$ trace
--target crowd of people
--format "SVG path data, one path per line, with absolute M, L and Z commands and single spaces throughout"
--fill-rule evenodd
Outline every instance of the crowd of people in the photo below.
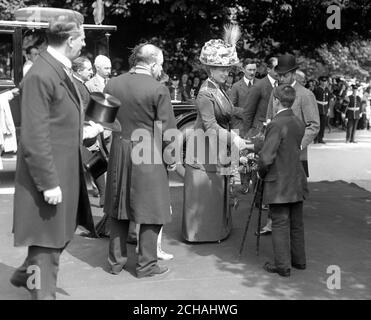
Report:
M 158 261 L 174 258 L 161 250 L 161 237 L 163 226 L 171 220 L 172 210 L 167 172 L 175 170 L 177 162 L 171 155 L 170 142 L 166 139 L 156 140 L 159 121 L 163 138 L 167 132 L 177 128 L 172 102 L 193 100 L 198 114 L 193 131 L 187 142 L 187 155 L 185 165 L 182 237 L 189 243 L 223 241 L 231 234 L 233 224 L 230 202 L 230 164 L 228 160 L 233 150 L 247 150 L 259 154 L 258 169 L 254 177 L 263 183 L 263 202 L 268 208 L 267 225 L 261 230 L 262 234 L 272 233 L 274 260 L 263 265 L 265 271 L 287 277 L 291 275 L 291 268 L 306 270 L 303 212 L 303 202 L 307 196 L 308 158 L 308 145 L 316 139 L 321 144 L 330 101 L 336 94 L 348 103 L 342 113 L 346 114 L 349 142 L 355 142 L 354 131 L 357 126 L 357 117 L 361 112 L 361 100 L 357 95 L 357 88 L 353 87 L 353 95 L 347 97 L 343 84 L 338 91 L 328 87 L 328 77 L 321 78 L 318 88 L 306 88 L 295 56 L 288 54 L 267 58 L 267 75 L 256 81 L 257 61 L 248 59 L 243 61 L 241 74 L 233 75 L 229 69 L 240 62 L 235 48 L 240 30 L 236 25 L 225 28 L 225 38 L 206 42 L 201 50 L 200 59 L 206 71 L 170 75 L 168 80 L 163 74 L 164 57 L 161 49 L 149 43 L 140 44 L 134 48 L 130 59 L 130 71 L 110 79 L 111 63 L 108 57 L 100 55 L 94 59 L 95 76 L 90 60 L 80 55 L 85 43 L 82 15 L 76 14 L 57 17 L 49 24 L 47 49 L 38 55 L 21 83 L 22 124 L 15 181 L 14 212 L 14 230 L 15 246 L 28 246 L 27 258 L 11 277 L 11 284 L 28 289 L 34 299 L 55 299 L 60 256 L 73 237 L 78 225 L 87 229 L 91 236 L 97 236 L 97 228 L 94 224 L 88 195 L 83 160 L 103 148 L 110 150 L 106 175 L 98 176 L 95 181 L 105 215 L 99 227 L 110 238 L 107 253 L 110 273 L 118 276 L 125 268 L 128 257 L 127 244 L 131 241 L 137 242 L 135 274 L 138 278 L 158 276 L 167 273 L 169 269 Z M 100 119 L 86 123 L 85 119 L 92 102 L 99 105 L 119 105 L 115 122 L 110 125 Z M 29 266 L 37 266 L 41 276 L 40 286 L 28 287 Z M 247 193 L 253 176 L 243 172 L 242 177 L 242 193 Z M 132 154 L 140 147 L 151 162 L 136 161 Z M 215 143 L 199 140 L 198 132 L 215 137 Z M 136 135 L 138 129 L 148 133 L 150 141 L 145 143 Z M 265 140 L 255 138 L 265 131 Z M 204 154 L 217 156 L 202 157 L 199 143 Z M 154 160 L 159 154 L 160 162 Z

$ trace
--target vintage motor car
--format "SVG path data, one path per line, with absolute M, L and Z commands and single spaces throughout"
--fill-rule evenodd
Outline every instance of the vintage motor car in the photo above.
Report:
M 47 47 L 45 32 L 48 26 L 49 19 L 55 16 L 74 13 L 72 10 L 55 8 L 41 7 L 28 7 L 19 9 L 14 12 L 14 20 L 10 21 L 0 21 L 0 93 L 13 89 L 18 87 L 23 77 L 23 67 L 25 60 L 25 51 L 28 46 L 33 45 L 37 45 L 40 51 Z M 99 54 L 104 54 L 108 56 L 110 47 L 109 41 L 111 33 L 116 31 L 117 27 L 113 25 L 91 24 L 84 24 L 84 28 L 86 35 L 86 46 L 81 54 L 93 53 L 94 57 Z M 192 127 L 197 116 L 194 104 L 191 100 L 190 102 L 172 102 L 173 106 L 178 128 L 183 132 L 184 142 L 187 138 L 186 134 L 186 129 Z M 20 101 L 18 95 L 10 101 L 10 105 L 14 123 L 17 130 L 17 137 L 19 134 L 19 130 L 21 123 Z M 184 175 L 184 167 L 180 164 L 177 171 L 180 175 Z M 183 154 L 185 149 L 185 143 L 183 143 Z M 12 159 L 17 159 L 14 155 Z

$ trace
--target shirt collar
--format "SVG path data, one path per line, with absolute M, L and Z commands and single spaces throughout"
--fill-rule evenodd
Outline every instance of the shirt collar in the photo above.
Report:
M 249 86 L 249 84 L 250 82 L 252 86 L 253 84 L 253 80 L 250 80 L 248 79 L 244 76 L 243 78 L 247 86 Z
M 105 83 L 105 79 L 97 73 L 96 72 L 96 77 L 100 83 L 104 85 Z
M 84 83 L 84 81 L 75 73 L 73 73 L 73 77 L 82 83 Z
M 274 83 L 275 84 L 277 80 L 276 80 L 268 74 L 269 75 L 267 75 L 270 82 L 272 86 L 273 87 L 274 87 Z
M 297 81 L 295 79 L 294 81 L 291 85 L 293 88 L 295 86 Z
M 54 47 L 48 46 L 47 48 L 47 52 L 50 54 L 57 60 L 61 63 L 63 64 L 63 66 L 69 70 L 72 68 L 72 63 L 70 59 L 69 59 L 65 56 L 53 48 Z
M 152 75 L 149 69 L 144 66 L 138 65 L 136 65 L 133 69 L 134 73 L 141 74 L 145 74 L 151 76 L 152 76 Z
M 287 110 L 290 108 L 285 108 L 280 110 L 275 114 L 277 115 L 282 112 Z

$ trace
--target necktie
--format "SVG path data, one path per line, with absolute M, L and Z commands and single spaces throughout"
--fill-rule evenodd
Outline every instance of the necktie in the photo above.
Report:
M 278 86 L 278 82 L 277 79 L 274 83 L 274 87 L 277 87 Z
M 249 81 L 248 83 L 248 87 L 249 89 L 252 85 L 251 81 Z

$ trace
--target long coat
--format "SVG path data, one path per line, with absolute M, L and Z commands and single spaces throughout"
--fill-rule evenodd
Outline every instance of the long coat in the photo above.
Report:
M 106 86 L 105 91 L 119 99 L 122 104 L 117 114 L 117 118 L 121 124 L 122 132 L 113 134 L 113 138 L 108 165 L 105 202 L 104 212 L 119 220 L 132 220 L 139 224 L 164 224 L 170 221 L 170 195 L 167 171 L 162 156 L 162 150 L 164 146 L 161 142 L 153 138 L 155 134 L 155 122 L 158 121 L 162 126 L 162 133 L 157 131 L 159 139 L 167 129 L 176 129 L 176 122 L 171 102 L 169 91 L 166 87 L 152 77 L 146 74 L 126 73 L 110 80 Z M 132 161 L 132 152 L 136 152 L 137 148 L 143 148 L 143 155 L 157 156 L 157 163 L 139 163 L 139 161 Z M 147 144 L 138 142 L 136 134 L 144 136 L 149 139 Z
M 308 145 L 313 142 L 319 131 L 320 125 L 319 114 L 316 100 L 314 94 L 308 89 L 304 87 L 296 81 L 294 88 L 296 92 L 296 97 L 291 109 L 296 116 L 305 123 L 305 133 L 301 143 L 302 149 L 300 156 L 300 160 L 305 161 L 308 159 L 307 150 Z M 272 93 L 268 105 L 267 116 L 266 114 L 267 119 L 272 119 L 275 115 L 273 111 L 273 96 Z
M 38 246 L 54 248 L 63 248 L 73 237 L 77 224 L 82 225 L 95 234 L 88 195 L 84 179 L 81 158 L 82 128 L 82 109 L 79 96 L 61 64 L 47 52 L 42 53 L 21 84 L 21 114 L 22 118 L 21 135 L 17 157 L 17 167 L 15 181 L 14 212 L 14 223 L 13 228 L 16 246 Z M 44 201 L 43 191 L 59 186 L 62 191 L 62 203 L 56 205 L 51 205 Z
M 292 203 L 304 200 L 307 193 L 307 183 L 305 173 L 302 165 L 300 161 L 300 146 L 304 133 L 305 127 L 304 123 L 295 116 L 292 110 L 288 109 L 281 112 L 276 115 L 267 127 L 266 135 L 263 147 L 259 154 L 259 174 L 264 180 L 263 203 L 267 204 Z

